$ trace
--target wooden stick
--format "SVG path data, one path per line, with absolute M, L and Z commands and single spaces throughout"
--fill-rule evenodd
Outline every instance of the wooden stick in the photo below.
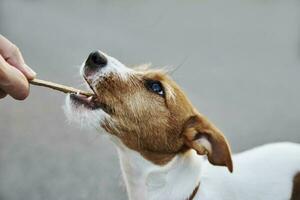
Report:
M 32 79 L 34 80 L 30 80 L 29 82 L 34 85 L 46 87 L 56 90 L 66 93 L 78 93 L 87 96 L 92 96 L 95 94 L 93 93 L 84 91 L 71 87 L 51 82 L 38 79 Z

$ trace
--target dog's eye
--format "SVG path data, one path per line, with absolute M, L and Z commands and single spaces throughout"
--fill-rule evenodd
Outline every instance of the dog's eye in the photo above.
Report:
M 165 96 L 165 94 L 162 84 L 158 81 L 148 80 L 147 79 L 146 84 L 147 89 L 148 89 L 153 92 L 163 97 Z

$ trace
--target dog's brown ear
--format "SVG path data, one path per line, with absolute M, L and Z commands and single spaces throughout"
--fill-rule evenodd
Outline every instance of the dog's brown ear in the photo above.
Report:
M 185 125 L 183 132 L 184 141 L 187 146 L 194 149 L 200 155 L 207 155 L 208 159 L 211 164 L 223 166 L 227 166 L 228 169 L 231 173 L 233 170 L 233 166 L 231 156 L 231 151 L 228 143 L 226 139 L 220 130 L 219 130 L 211 123 L 204 117 L 199 115 L 196 115 L 189 118 Z

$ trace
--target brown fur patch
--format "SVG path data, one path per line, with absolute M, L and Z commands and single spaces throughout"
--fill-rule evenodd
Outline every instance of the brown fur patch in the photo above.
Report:
M 129 148 L 139 152 L 142 156 L 156 164 L 163 165 L 170 161 L 176 154 L 181 153 L 189 149 L 185 144 L 185 138 L 183 135 L 183 131 L 186 121 L 192 116 L 196 115 L 200 116 L 181 89 L 163 71 L 139 71 L 130 75 L 127 79 L 123 79 L 114 74 L 109 75 L 99 79 L 95 89 L 97 94 L 99 103 L 106 105 L 111 112 L 110 114 L 111 118 L 104 121 L 101 125 L 107 132 L 117 137 Z M 150 91 L 145 86 L 145 80 L 151 80 L 160 81 L 163 86 L 165 93 L 164 97 Z
M 112 117 L 112 121 L 107 121 L 101 125 L 106 131 L 118 137 L 128 147 L 139 152 L 147 159 L 157 164 L 165 164 L 175 156 L 181 149 L 184 144 L 181 134 L 184 123 L 194 112 L 193 108 L 178 87 L 163 73 L 146 72 L 144 73 L 139 73 L 131 77 L 125 82 L 113 76 L 99 82 L 99 86 L 97 88 L 97 92 L 104 102 L 114 110 Z M 144 81 L 148 79 L 161 81 L 165 89 L 171 87 L 176 96 L 172 93 L 166 91 L 166 96 L 164 98 L 148 90 L 144 85 Z
M 292 193 L 291 200 L 300 200 L 300 172 L 298 173 L 294 176 L 293 184 L 293 188 Z

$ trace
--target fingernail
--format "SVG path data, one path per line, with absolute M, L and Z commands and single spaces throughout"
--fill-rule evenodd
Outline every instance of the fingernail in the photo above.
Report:
M 32 70 L 29 66 L 25 64 L 26 65 L 24 65 L 28 73 L 28 75 L 32 76 L 31 77 L 31 78 L 35 78 L 36 76 L 36 72 Z

